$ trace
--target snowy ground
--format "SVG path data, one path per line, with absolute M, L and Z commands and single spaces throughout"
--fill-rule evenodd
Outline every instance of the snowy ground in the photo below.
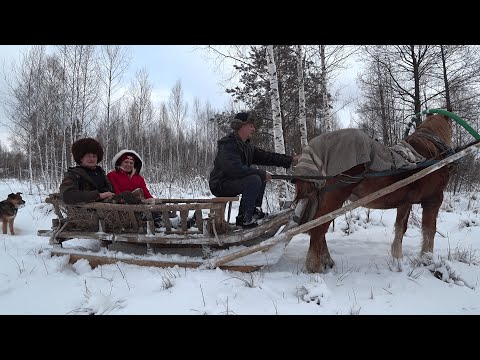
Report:
M 29 195 L 26 185 L 4 180 L 0 182 L 0 199 L 5 199 L 10 192 L 22 192 L 27 205 L 19 210 L 15 223 L 16 235 L 0 234 L 0 314 L 142 314 L 236 315 L 253 314 L 276 315 L 299 314 L 311 315 L 332 314 L 480 314 L 480 293 L 478 289 L 480 270 L 480 217 L 478 213 L 480 204 L 476 194 L 446 195 L 439 217 L 433 258 L 419 263 L 416 256 L 420 250 L 421 232 L 418 225 L 421 220 L 421 209 L 415 205 L 404 241 L 404 259 L 396 263 L 389 254 L 393 233 L 395 211 L 356 209 L 336 219 L 334 231 L 331 226 L 326 240 L 336 266 L 324 274 L 309 274 L 302 272 L 309 241 L 308 235 L 301 234 L 294 237 L 277 263 L 251 273 L 245 273 L 216 269 L 210 270 L 144 267 L 120 263 L 93 268 L 84 260 L 69 265 L 67 256 L 51 257 L 48 237 L 37 237 L 38 229 L 50 229 L 53 213 L 50 205 L 44 203 L 47 193 Z M 231 216 L 236 216 L 237 203 Z

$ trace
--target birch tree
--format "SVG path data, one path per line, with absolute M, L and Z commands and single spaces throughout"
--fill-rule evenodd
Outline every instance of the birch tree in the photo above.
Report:
M 23 152 L 27 154 L 29 183 L 29 192 L 32 193 L 34 180 L 34 173 L 32 164 L 34 150 L 37 155 L 42 154 L 38 152 L 39 141 L 38 137 L 39 119 L 41 108 L 41 81 L 43 61 L 45 52 L 45 46 L 33 46 L 23 57 L 20 65 L 13 64 L 11 74 L 12 78 L 11 82 L 7 82 L 8 90 L 7 98 L 4 98 L 4 109 L 9 121 L 8 127 L 16 134 L 13 144 L 20 147 Z
M 145 68 L 143 68 L 136 72 L 136 76 L 132 81 L 129 91 L 130 99 L 130 103 L 128 108 L 127 121 L 127 126 L 128 130 L 127 137 L 128 140 L 126 145 L 130 148 L 134 148 L 138 149 L 139 153 L 143 153 L 145 146 L 145 133 L 152 123 L 154 115 L 153 105 L 151 99 L 152 86 Z
M 276 153 L 285 154 L 285 149 L 282 124 L 281 111 L 280 97 L 278 85 L 277 69 L 275 64 L 274 51 L 273 45 L 267 45 L 267 59 L 268 71 L 270 82 L 270 93 L 272 112 L 273 126 L 274 148 Z M 286 200 L 286 185 L 283 181 L 278 183 L 279 204 Z M 286 174 L 285 169 L 281 167 L 277 167 L 276 172 L 279 174 Z
M 362 92 L 362 97 L 357 108 L 361 120 L 358 126 L 364 130 L 371 137 L 377 139 L 387 146 L 391 146 L 400 141 L 403 135 L 402 127 L 405 127 L 404 120 L 405 114 L 398 96 L 394 91 L 391 77 L 387 69 L 382 66 L 382 61 L 374 60 L 369 62 L 365 69 L 358 79 L 359 86 Z
M 181 158 L 180 145 L 184 137 L 184 124 L 187 116 L 188 108 L 188 103 L 185 102 L 181 80 L 177 80 L 170 93 L 167 105 L 169 117 L 170 120 L 176 135 L 175 150 L 175 155 L 172 151 L 169 161 L 170 161 L 171 177 L 176 176 L 174 169 L 181 165 L 184 165 Z
M 111 154 L 110 147 L 110 132 L 112 124 L 112 118 L 111 114 L 113 105 L 122 100 L 122 93 L 119 97 L 117 94 L 121 87 L 123 76 L 128 67 L 129 61 L 129 57 L 126 48 L 120 45 L 102 45 L 100 51 L 99 63 L 100 77 L 100 81 L 102 85 L 103 95 L 101 99 L 101 103 L 104 111 L 102 125 L 103 130 L 102 132 L 103 136 L 102 137 L 104 145 L 104 157 L 106 164 L 114 153 Z
M 323 121 L 325 132 L 330 132 L 332 129 L 332 123 L 331 119 L 329 97 L 327 91 L 327 81 L 326 68 L 325 49 L 325 45 L 319 45 L 320 67 L 320 80 L 318 86 L 320 96 L 318 116 L 319 116 L 319 121 Z
M 64 71 L 64 82 L 63 86 L 65 95 L 64 103 L 65 145 L 66 156 L 70 158 L 70 164 L 74 163 L 70 153 L 70 144 L 79 138 L 87 136 L 96 126 L 97 109 L 98 99 L 98 72 L 96 59 L 94 58 L 95 46 L 91 45 L 61 45 L 56 47 L 56 53 L 60 57 Z
M 304 58 L 302 49 L 302 45 L 297 45 L 297 65 L 299 88 L 299 124 L 301 143 L 301 148 L 307 146 L 308 142 L 307 130 L 306 125 L 306 106 L 305 93 L 304 72 L 304 68 L 303 64 L 304 62 Z

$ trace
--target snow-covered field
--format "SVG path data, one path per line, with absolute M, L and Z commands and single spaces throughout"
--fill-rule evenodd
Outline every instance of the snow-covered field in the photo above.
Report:
M 0 314 L 148 314 L 233 315 L 256 314 L 274 315 L 299 314 L 319 315 L 326 314 L 480 314 L 480 293 L 478 289 L 480 270 L 480 202 L 476 194 L 446 195 L 438 220 L 433 258 L 420 260 L 417 256 L 421 245 L 421 208 L 415 205 L 404 240 L 404 259 L 397 263 L 389 255 L 396 210 L 378 210 L 356 209 L 336 219 L 334 228 L 330 227 L 327 237 L 328 246 L 336 265 L 324 274 L 307 274 L 302 271 L 309 242 L 308 234 L 301 234 L 294 237 L 278 262 L 251 273 L 244 273 L 219 269 L 205 270 L 196 269 L 143 267 L 119 263 L 92 268 L 85 259 L 69 265 L 67 256 L 51 256 L 47 237 L 37 237 L 38 229 L 50 229 L 54 215 L 51 206 L 43 202 L 48 194 L 28 194 L 27 186 L 18 182 L 1 180 L 0 185 L 0 199 L 5 199 L 10 192 L 22 192 L 27 205 L 19 210 L 15 223 L 16 235 L 0 234 Z M 239 204 L 234 204 L 232 218 L 237 214 Z

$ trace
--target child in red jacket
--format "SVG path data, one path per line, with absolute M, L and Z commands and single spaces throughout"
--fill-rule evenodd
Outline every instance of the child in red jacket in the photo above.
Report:
M 142 189 L 144 199 L 149 199 L 153 198 L 147 187 L 144 179 L 140 174 L 143 161 L 139 154 L 133 150 L 124 149 L 120 151 L 113 157 L 112 162 L 115 170 L 110 171 L 107 176 L 114 188 L 116 194 L 126 191 L 132 192 L 137 189 Z

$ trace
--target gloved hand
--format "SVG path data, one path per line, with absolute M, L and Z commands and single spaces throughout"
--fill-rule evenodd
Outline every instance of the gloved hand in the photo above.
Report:
M 301 155 L 302 154 L 297 154 L 299 155 L 294 155 L 292 159 L 292 166 L 294 166 L 298 164 L 299 159 Z

